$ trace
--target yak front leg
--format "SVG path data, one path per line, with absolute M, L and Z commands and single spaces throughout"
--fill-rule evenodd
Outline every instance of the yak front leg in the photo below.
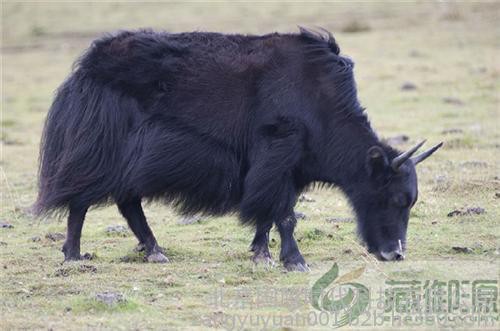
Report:
M 280 220 L 276 224 L 280 235 L 281 241 L 281 246 L 280 259 L 283 263 L 285 267 L 288 271 L 295 271 L 306 272 L 310 271 L 310 270 L 303 257 L 299 250 L 298 246 L 294 237 L 294 230 L 297 222 L 295 217 L 292 213 L 292 215 Z
M 251 166 L 245 178 L 244 187 L 244 192 L 240 209 L 240 214 L 244 220 L 256 220 L 258 225 L 252 248 L 255 253 L 254 260 L 262 259 L 269 260 L 270 254 L 268 249 L 269 231 L 273 225 L 267 222 L 274 222 L 277 226 L 282 240 L 281 259 L 288 270 L 307 271 L 307 266 L 298 249 L 292 234 L 296 223 L 294 216 L 286 217 L 293 214 L 293 210 L 297 197 L 297 190 L 294 178 L 294 171 L 303 158 L 305 142 L 305 126 L 292 118 L 277 117 L 274 122 L 264 126 L 260 131 L 261 135 L 259 142 L 251 153 Z

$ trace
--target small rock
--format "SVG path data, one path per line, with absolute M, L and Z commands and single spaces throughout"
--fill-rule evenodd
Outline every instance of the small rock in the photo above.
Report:
M 438 185 L 439 184 L 446 182 L 447 178 L 445 175 L 436 175 L 435 177 L 435 181 Z
M 55 233 L 47 233 L 45 236 L 46 239 L 56 242 L 54 241 L 60 241 L 65 239 L 65 235 L 61 233 L 53 232 Z
M 93 260 L 98 257 L 97 256 L 95 253 L 87 253 L 89 252 L 82 254 L 82 259 L 85 260 Z
M 129 231 L 128 228 L 122 225 L 110 225 L 112 226 L 108 226 L 105 231 L 108 235 L 112 235 L 125 236 L 129 235 Z
M 8 223 L 1 222 L 0 224 L 0 228 L 14 228 L 14 226 L 12 224 Z
M 30 238 L 30 241 L 34 242 L 38 242 L 41 241 L 41 237 L 39 236 L 34 236 Z
M 483 214 L 485 213 L 485 209 L 480 207 L 473 207 L 468 209 L 467 208 L 467 212 L 471 213 L 472 214 L 477 214 L 475 215 Z
M 305 214 L 301 212 L 295 212 L 295 217 L 298 221 L 300 219 L 305 220 L 307 218 Z
M 473 253 L 473 251 L 472 249 L 468 247 L 455 246 L 451 248 L 456 252 L 459 253 L 463 253 L 468 254 Z
M 468 128 L 471 132 L 481 134 L 483 131 L 483 125 L 479 123 L 477 123 L 470 125 Z
M 399 145 L 405 143 L 409 141 L 409 137 L 406 135 L 399 135 L 395 136 L 384 139 L 387 144 L 392 145 Z
M 416 90 L 417 88 L 416 84 L 415 84 L 411 82 L 406 82 L 402 84 L 401 89 L 401 90 L 406 91 Z
M 464 132 L 462 129 L 456 128 L 448 128 L 450 129 L 446 129 L 440 132 L 443 134 L 460 134 Z
M 0 246 L 7 246 L 8 244 L 8 243 L 4 241 L 0 241 Z
M 432 221 L 431 224 L 434 225 L 438 223 L 437 221 Z
M 100 292 L 102 293 L 97 293 L 95 297 L 95 300 L 103 303 L 109 306 L 115 305 L 116 304 L 125 302 L 126 300 L 123 295 L 123 294 L 115 292 Z
M 183 225 L 187 225 L 201 222 L 202 220 L 201 216 L 197 215 L 190 215 L 180 218 L 177 222 L 177 224 Z
M 352 254 L 353 250 L 352 252 L 352 249 L 346 249 L 342 252 L 345 254 Z
M 449 104 L 460 106 L 463 106 L 464 104 L 464 103 L 461 99 L 454 97 L 445 97 L 442 99 L 444 103 Z
M 327 218 L 326 221 L 330 223 L 345 223 L 352 222 L 355 220 L 352 218 L 347 218 L 333 217 L 331 218 Z
M 495 194 L 495 198 L 500 198 L 500 192 L 496 192 Z
M 298 200 L 300 202 L 315 202 L 315 200 L 306 195 L 301 195 Z
M 477 215 L 483 214 L 486 212 L 484 208 L 478 207 L 470 207 L 470 208 L 463 209 L 465 208 L 454 210 L 447 214 L 448 217 L 460 216 L 464 216 Z

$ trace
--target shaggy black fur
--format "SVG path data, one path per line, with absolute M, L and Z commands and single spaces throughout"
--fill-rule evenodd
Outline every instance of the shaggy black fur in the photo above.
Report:
M 372 251 L 391 250 L 395 240 L 404 240 L 409 207 L 416 198 L 416 179 L 413 164 L 407 163 L 398 174 L 376 158 L 380 156 L 388 161 L 400 154 L 379 141 L 357 100 L 352 61 L 339 55 L 339 47 L 331 36 L 302 29 L 300 34 L 272 34 L 261 36 L 226 35 L 215 33 L 187 33 L 175 34 L 146 31 L 124 32 L 96 40 L 75 65 L 74 71 L 58 91 L 47 118 L 40 152 L 39 196 L 35 206 L 38 214 L 69 211 L 67 241 L 64 246 L 66 259 L 80 259 L 80 235 L 86 210 L 91 206 L 115 202 L 147 252 L 148 260 L 161 262 L 166 260 L 146 222 L 141 206 L 141 199 L 155 199 L 174 204 L 183 213 L 192 214 L 201 212 L 213 215 L 238 212 L 243 222 L 256 225 L 257 232 L 252 246 L 256 259 L 270 259 L 267 243 L 269 230 L 275 222 L 283 240 L 281 259 L 289 269 L 303 270 L 307 267 L 292 236 L 295 223 L 293 208 L 298 195 L 314 181 L 338 186 L 348 195 L 358 216 L 360 233 Z M 395 213 L 388 205 L 393 197 L 403 194 L 407 200 Z M 370 156 L 369 149 L 377 145 L 381 155 Z

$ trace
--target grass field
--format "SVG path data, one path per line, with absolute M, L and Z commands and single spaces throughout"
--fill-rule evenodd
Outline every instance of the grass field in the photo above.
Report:
M 336 262 L 342 275 L 363 266 L 366 270 L 355 280 L 373 289 L 386 286 L 388 280 L 471 280 L 499 278 L 500 218 L 500 177 L 499 168 L 500 8 L 499 3 L 451 4 L 422 2 L 405 4 L 371 3 L 285 3 L 263 2 L 248 4 L 223 2 L 179 3 L 158 3 L 116 2 L 96 3 L 14 2 L 2 1 L 2 96 L 0 186 L 1 201 L 0 224 L 0 329 L 203 329 L 207 326 L 239 329 L 234 316 L 284 316 L 291 313 L 289 307 L 275 303 L 258 306 L 220 305 L 210 302 L 217 290 L 235 296 L 238 304 L 249 298 L 259 303 L 261 290 L 307 288 Z M 353 218 L 346 199 L 336 190 L 314 190 L 306 194 L 312 201 L 299 202 L 296 209 L 306 215 L 296 230 L 300 248 L 311 267 L 311 273 L 286 273 L 280 265 L 270 270 L 252 265 L 248 248 L 253 235 L 251 229 L 240 227 L 235 216 L 216 218 L 205 217 L 193 224 L 178 224 L 179 217 L 168 206 L 148 205 L 145 209 L 151 226 L 171 261 L 163 265 L 145 264 L 138 253 L 132 251 L 136 241 L 129 231 L 107 232 L 109 226 L 126 225 L 114 206 L 93 210 L 88 214 L 82 237 L 82 252 L 94 253 L 93 260 L 62 264 L 61 235 L 65 233 L 65 221 L 56 219 L 34 219 L 27 210 L 35 198 L 38 148 L 43 122 L 55 90 L 70 71 L 72 63 L 94 38 L 107 31 L 148 27 L 176 32 L 197 30 L 247 33 L 288 32 L 297 30 L 296 24 L 325 27 L 333 32 L 344 53 L 355 60 L 360 99 L 366 107 L 373 126 L 381 136 L 389 138 L 404 134 L 410 138 L 405 141 L 391 140 L 398 148 L 405 149 L 425 137 L 432 144 L 443 140 L 446 146 L 419 167 L 419 200 L 412 211 L 408 235 L 408 253 L 405 262 L 381 263 L 369 256 L 357 241 L 354 222 L 328 222 L 332 218 Z M 454 209 L 481 207 L 485 213 L 447 217 Z M 112 292 L 117 302 L 108 304 L 97 297 L 104 292 Z M 279 236 L 272 232 L 272 252 L 277 258 L 279 250 Z M 264 329 L 263 325 L 246 322 L 241 329 Z M 291 312 L 305 313 L 312 309 L 305 303 Z M 276 324 L 265 328 L 297 327 L 293 325 Z M 469 324 L 466 329 L 481 328 Z M 490 327 L 499 328 L 498 320 Z

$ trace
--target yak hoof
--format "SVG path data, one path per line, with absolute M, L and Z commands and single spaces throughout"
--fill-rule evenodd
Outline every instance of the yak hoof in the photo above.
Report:
M 82 256 L 81 255 L 75 256 L 77 255 L 72 255 L 74 256 L 69 256 L 65 257 L 63 263 L 75 261 L 79 261 L 82 260 Z
M 297 252 L 294 254 L 290 254 L 284 258 L 283 253 L 280 257 L 280 259 L 283 263 L 286 270 L 290 272 L 296 271 L 297 272 L 310 272 L 310 268 L 309 267 L 300 253 L 301 252 Z
M 67 262 L 85 260 L 92 260 L 94 255 L 90 253 L 86 253 L 82 255 L 79 254 L 75 255 L 75 254 L 67 256 L 65 256 L 65 258 L 63 262 Z
M 287 263 L 284 265 L 287 271 L 292 272 L 309 272 L 311 271 L 309 267 L 306 263 L 298 262 L 300 263 Z
M 147 262 L 154 263 L 165 263 L 169 262 L 168 258 L 162 253 L 160 252 L 154 252 L 146 257 Z
M 273 268 L 275 266 L 275 262 L 274 261 L 269 253 L 257 253 L 252 257 L 252 261 L 257 265 L 261 265 L 269 269 L 269 268 Z

